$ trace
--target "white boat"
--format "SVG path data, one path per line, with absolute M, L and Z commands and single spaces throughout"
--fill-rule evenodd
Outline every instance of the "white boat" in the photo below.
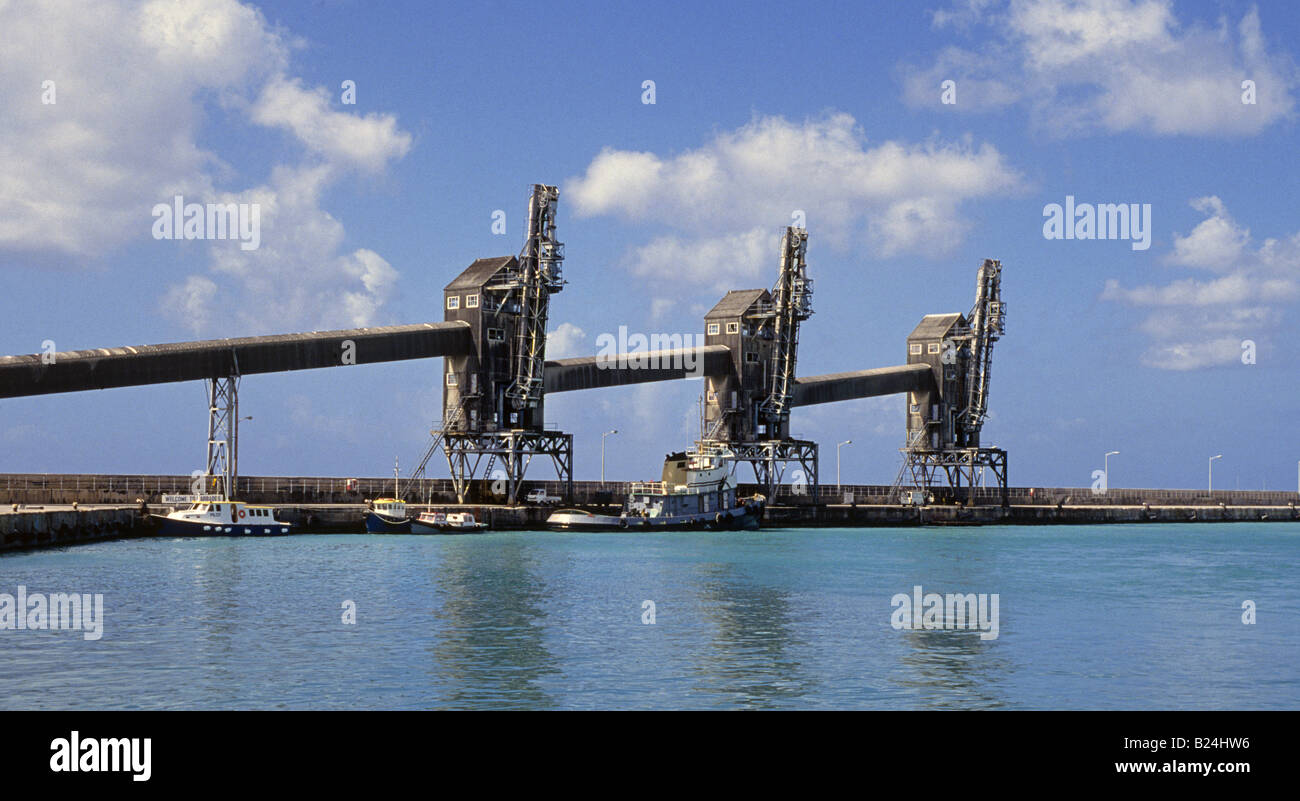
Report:
M 411 523 L 411 533 L 416 534 L 451 533 L 469 533 L 486 529 L 488 524 L 476 521 L 474 514 L 467 512 L 425 512 L 418 515 Z
M 159 534 L 175 536 L 268 536 L 289 534 L 292 524 L 276 521 L 273 507 L 247 504 L 243 502 L 212 496 L 202 496 L 190 503 L 188 496 L 164 496 L 164 502 L 174 501 L 179 497 L 186 506 L 164 515 L 150 514 L 151 518 L 159 524 Z

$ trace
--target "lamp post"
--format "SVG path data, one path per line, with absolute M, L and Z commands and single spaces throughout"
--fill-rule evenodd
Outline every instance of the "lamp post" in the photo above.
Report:
M 605 483 L 605 438 L 610 435 L 619 433 L 617 429 L 602 433 L 601 446 L 601 485 L 603 490 Z
M 840 448 L 845 445 L 851 444 L 853 440 L 847 440 L 837 444 L 837 448 L 836 452 L 837 456 L 837 491 L 841 491 L 840 468 Z
M 1120 451 L 1110 451 L 1105 454 L 1104 459 L 1104 471 L 1106 482 L 1107 491 L 1111 487 L 1110 476 L 1108 466 L 1108 457 L 1111 455 L 1118 455 Z
M 1220 454 L 1209 458 L 1209 468 L 1208 491 L 1212 496 L 1212 479 L 1213 461 L 1222 458 L 1222 454 Z

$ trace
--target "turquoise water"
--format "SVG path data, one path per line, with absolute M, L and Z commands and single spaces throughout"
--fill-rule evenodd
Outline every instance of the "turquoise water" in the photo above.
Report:
M 1239 524 L 823 530 L 661 534 L 502 532 L 471 536 L 308 535 L 268 539 L 165 539 L 122 541 L 0 556 L 0 593 L 103 593 L 103 639 L 88 642 L 76 631 L 0 631 L 0 708 L 1299 708 L 1300 689 L 1300 524 Z M 983 641 L 975 630 L 901 631 L 891 627 L 892 598 L 920 583 L 926 592 L 999 594 L 999 637 Z M 1244 600 L 1256 603 L 1257 623 L 1242 624 Z M 356 624 L 343 624 L 343 602 L 356 604 Z M 645 600 L 655 602 L 654 624 L 642 622 Z

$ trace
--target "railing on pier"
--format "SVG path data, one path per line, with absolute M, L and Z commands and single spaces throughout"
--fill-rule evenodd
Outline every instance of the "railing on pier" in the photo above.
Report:
M 190 492 L 194 478 L 187 475 L 95 474 L 0 474 L 0 503 L 134 503 L 140 500 L 156 505 L 164 494 L 184 494 Z M 1300 501 L 1300 495 L 1292 491 L 1234 490 L 1148 489 L 1113 488 L 1097 495 L 1087 488 L 1011 487 L 1008 492 L 1011 505 L 1174 505 L 1201 506 L 1217 504 L 1283 506 Z M 362 478 L 287 476 L 273 477 L 241 476 L 236 483 L 236 497 L 249 502 L 279 504 L 354 504 L 393 494 L 393 478 Z M 833 504 L 888 504 L 890 485 L 783 485 L 779 486 L 775 498 L 768 498 L 772 505 Z M 574 504 L 618 504 L 631 492 L 663 492 L 662 482 L 574 481 L 574 497 L 565 501 Z M 413 487 L 412 496 L 443 504 L 455 501 L 451 479 L 424 478 Z M 564 483 L 554 480 L 524 481 L 524 492 L 542 488 L 550 496 L 564 496 Z M 476 503 L 504 503 L 491 494 L 491 479 L 475 480 Z M 998 489 L 976 487 L 974 501 L 984 504 L 1000 504 Z M 741 497 L 767 491 L 755 483 L 740 483 L 737 489 Z

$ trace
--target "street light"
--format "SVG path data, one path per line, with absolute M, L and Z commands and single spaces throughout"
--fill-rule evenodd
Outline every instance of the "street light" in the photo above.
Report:
M 601 446 L 601 486 L 604 487 L 605 483 L 605 437 L 614 434 L 618 434 L 617 429 L 602 433 Z
M 1118 455 L 1120 451 L 1110 451 L 1105 454 L 1104 459 L 1104 472 L 1106 480 L 1106 486 L 1108 490 L 1111 486 L 1110 477 L 1108 466 L 1108 457 L 1111 455 Z
M 840 470 L 840 448 L 845 445 L 852 443 L 852 440 L 847 440 L 838 444 L 836 452 L 837 456 L 837 491 L 841 491 Z
M 1209 458 L 1209 478 L 1208 491 L 1212 496 L 1212 479 L 1213 461 L 1222 458 L 1222 454 L 1220 454 Z

